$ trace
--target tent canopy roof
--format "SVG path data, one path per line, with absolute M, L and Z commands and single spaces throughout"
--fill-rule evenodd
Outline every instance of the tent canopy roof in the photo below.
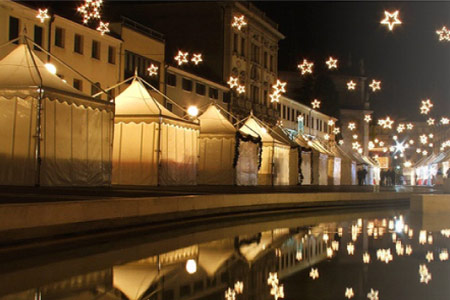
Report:
M 227 135 L 235 135 L 236 130 L 230 121 L 225 118 L 220 111 L 215 105 L 210 105 L 204 113 L 197 118 L 200 120 L 200 134 L 206 134 Z
M 240 129 L 240 131 L 246 134 L 250 135 L 254 137 L 261 137 L 261 141 L 264 143 L 277 143 L 286 145 L 287 144 L 283 142 L 278 139 L 274 138 L 271 134 L 268 133 L 267 129 L 262 126 L 256 118 L 252 115 L 251 114 Z
M 300 145 L 293 141 L 292 141 L 283 129 L 283 128 L 279 126 L 275 126 L 274 128 L 273 126 L 273 135 L 277 138 L 281 140 L 292 147 L 297 147 Z

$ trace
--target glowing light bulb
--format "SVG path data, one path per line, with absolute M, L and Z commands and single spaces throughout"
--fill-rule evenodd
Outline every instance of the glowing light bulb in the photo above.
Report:
M 192 105 L 193 106 L 189 106 L 187 110 L 188 114 L 192 117 L 194 117 L 198 116 L 199 111 L 197 107 Z
M 57 69 L 56 68 L 53 64 L 49 63 L 46 63 L 45 66 L 48 71 L 53 74 L 56 74 L 57 73 Z
M 195 260 L 193 259 L 189 259 L 188 261 L 187 259 L 186 266 L 186 271 L 190 274 L 194 274 L 197 270 L 197 264 Z

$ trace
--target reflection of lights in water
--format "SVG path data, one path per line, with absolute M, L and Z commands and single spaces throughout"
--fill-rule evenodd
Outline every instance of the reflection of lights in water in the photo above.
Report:
M 412 249 L 411 245 L 407 245 L 405 249 L 405 253 L 408 255 L 411 255 L 412 253 Z
M 236 294 L 241 294 L 243 293 L 244 285 L 242 281 L 237 281 L 234 286 L 234 291 L 235 289 Z
M 367 252 L 366 251 L 363 255 L 363 262 L 365 263 L 369 263 L 370 261 L 370 254 Z
M 354 253 L 355 248 L 353 243 L 348 243 L 347 246 L 347 251 L 349 255 L 353 255 Z
M 332 241 L 331 246 L 334 251 L 338 251 L 339 249 L 339 242 L 337 241 Z
M 426 253 L 425 259 L 429 262 L 433 261 L 434 259 L 434 257 L 433 252 L 429 251 Z
M 353 288 L 346 288 L 345 295 L 346 298 L 351 299 L 353 296 L 354 298 L 354 293 Z
M 421 230 L 419 234 L 419 243 L 422 244 L 422 245 L 426 243 L 426 239 L 427 235 L 425 230 Z
M 195 260 L 193 259 L 189 259 L 188 261 L 187 259 L 186 266 L 186 271 L 190 274 L 194 274 L 197 270 L 197 264 Z
M 367 297 L 371 300 L 379 300 L 378 293 L 379 293 L 378 290 L 375 290 L 371 289 L 369 293 L 368 292 Z
M 333 249 L 331 247 L 327 247 L 327 256 L 328 258 L 332 258 L 333 254 Z
M 319 273 L 317 268 L 312 268 L 309 274 L 310 277 L 314 280 L 318 278 L 319 278 Z
M 439 259 L 442 261 L 447 261 L 449 256 L 448 251 L 447 249 L 443 249 L 443 251 L 442 249 L 439 255 Z
M 297 261 L 301 261 L 303 258 L 302 251 L 298 250 L 296 253 L 296 259 Z

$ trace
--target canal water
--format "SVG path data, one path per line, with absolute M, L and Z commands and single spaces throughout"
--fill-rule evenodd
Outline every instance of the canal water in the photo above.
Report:
M 377 300 L 450 299 L 450 265 L 448 259 L 450 244 L 450 232 L 449 215 L 410 214 L 408 210 L 373 210 L 326 212 L 229 219 L 220 222 L 209 221 L 190 230 L 182 223 L 163 230 L 154 228 L 136 235 L 130 233 L 119 238 L 102 238 L 75 246 L 43 249 L 2 262 L 3 266 L 0 270 L 0 299 L 99 299 L 160 299 L 164 300 L 185 299 L 222 299 L 226 300 L 263 299 L 364 299 Z

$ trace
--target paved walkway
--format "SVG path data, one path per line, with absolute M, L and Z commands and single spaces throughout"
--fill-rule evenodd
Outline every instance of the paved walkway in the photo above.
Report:
M 207 195 L 238 194 L 260 194 L 283 193 L 342 193 L 365 192 L 374 192 L 373 186 L 322 186 L 310 185 L 308 186 L 204 186 L 175 186 L 153 187 L 120 186 L 88 188 L 86 187 L 66 187 L 62 188 L 54 187 L 30 187 L 0 186 L 0 204 L 13 203 L 28 203 L 43 202 L 66 201 L 75 201 L 95 199 L 122 198 L 160 197 L 169 196 Z M 401 192 L 426 193 L 442 193 L 442 189 L 431 187 L 423 187 L 397 186 L 395 187 L 380 187 L 380 192 Z

